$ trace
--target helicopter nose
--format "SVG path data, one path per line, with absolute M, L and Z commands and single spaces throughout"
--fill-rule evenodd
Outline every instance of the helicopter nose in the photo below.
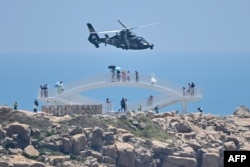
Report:
M 150 46 L 150 49 L 153 49 L 154 45 L 152 43 Z

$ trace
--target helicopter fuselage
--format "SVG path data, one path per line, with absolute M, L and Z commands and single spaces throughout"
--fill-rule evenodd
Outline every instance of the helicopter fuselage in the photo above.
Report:
M 115 47 L 124 49 L 129 50 L 127 49 L 136 50 L 140 50 L 149 48 L 152 49 L 154 45 L 146 41 L 143 37 L 137 36 L 131 31 L 129 29 L 125 29 L 118 32 L 114 36 L 110 37 L 106 34 L 104 38 L 100 38 L 98 34 L 95 31 L 93 27 L 90 23 L 87 23 L 88 28 L 90 32 L 89 39 L 88 37 L 89 42 L 93 44 L 97 48 L 99 48 L 99 44 L 104 43 L 106 47 L 107 44 L 115 46 Z

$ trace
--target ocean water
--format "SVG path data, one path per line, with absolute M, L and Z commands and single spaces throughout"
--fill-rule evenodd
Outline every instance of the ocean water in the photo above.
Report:
M 0 54 L 0 105 L 8 105 L 12 106 L 16 100 L 19 104 L 18 109 L 33 111 L 33 102 L 37 97 L 40 84 L 48 83 L 51 89 L 54 88 L 54 84 L 58 81 L 62 81 L 67 84 L 86 78 L 103 74 L 109 74 L 110 72 L 107 66 L 112 65 L 116 65 L 133 72 L 136 70 L 143 74 L 149 75 L 153 72 L 156 77 L 172 82 L 182 87 L 189 83 L 194 82 L 196 86 L 202 89 L 203 94 L 203 98 L 199 101 L 188 104 L 188 112 L 196 112 L 198 107 L 202 107 L 205 113 L 211 113 L 219 115 L 228 115 L 233 113 L 239 105 L 244 105 L 250 108 L 250 91 L 249 93 L 250 79 L 249 75 L 250 67 L 250 53 L 160 53 L 153 51 L 124 51 L 120 50 L 120 52 L 111 53 L 105 52 L 77 54 L 76 53 L 52 54 L 41 53 L 37 54 Z M 87 92 L 86 94 L 90 97 L 105 101 L 107 97 L 113 100 L 115 111 L 119 106 L 119 102 L 122 97 L 126 97 L 130 101 L 147 98 L 148 94 L 156 93 L 148 90 L 134 88 L 119 87 L 115 88 L 100 89 Z M 175 110 L 181 110 L 181 104 L 175 104 L 160 110 L 160 112 Z

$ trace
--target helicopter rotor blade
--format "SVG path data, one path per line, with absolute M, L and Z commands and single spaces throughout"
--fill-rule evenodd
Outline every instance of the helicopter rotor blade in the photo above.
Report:
M 123 26 L 121 27 L 125 27 L 123 28 L 128 29 L 126 25 L 122 23 L 122 21 L 118 19 L 117 21 Z
M 122 30 L 108 30 L 110 31 L 106 31 L 94 32 L 97 33 L 102 34 L 111 33 L 115 33 L 120 31 Z
M 157 23 L 148 24 L 134 27 L 128 29 L 130 30 L 134 29 L 147 27 L 156 25 L 162 23 L 160 22 L 155 22 Z

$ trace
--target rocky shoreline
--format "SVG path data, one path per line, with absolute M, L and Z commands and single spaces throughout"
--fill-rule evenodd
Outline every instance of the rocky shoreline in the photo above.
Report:
M 67 115 L 62 117 L 58 117 L 41 112 L 35 113 L 20 110 L 16 111 L 7 106 L 0 106 L 0 167 L 86 167 L 177 167 L 223 167 L 223 156 L 225 150 L 245 150 L 250 151 L 250 110 L 244 106 L 239 106 L 231 116 L 216 116 L 211 114 L 193 113 L 183 115 L 170 112 L 159 114 L 149 111 L 135 113 L 130 111 L 122 115 Z

